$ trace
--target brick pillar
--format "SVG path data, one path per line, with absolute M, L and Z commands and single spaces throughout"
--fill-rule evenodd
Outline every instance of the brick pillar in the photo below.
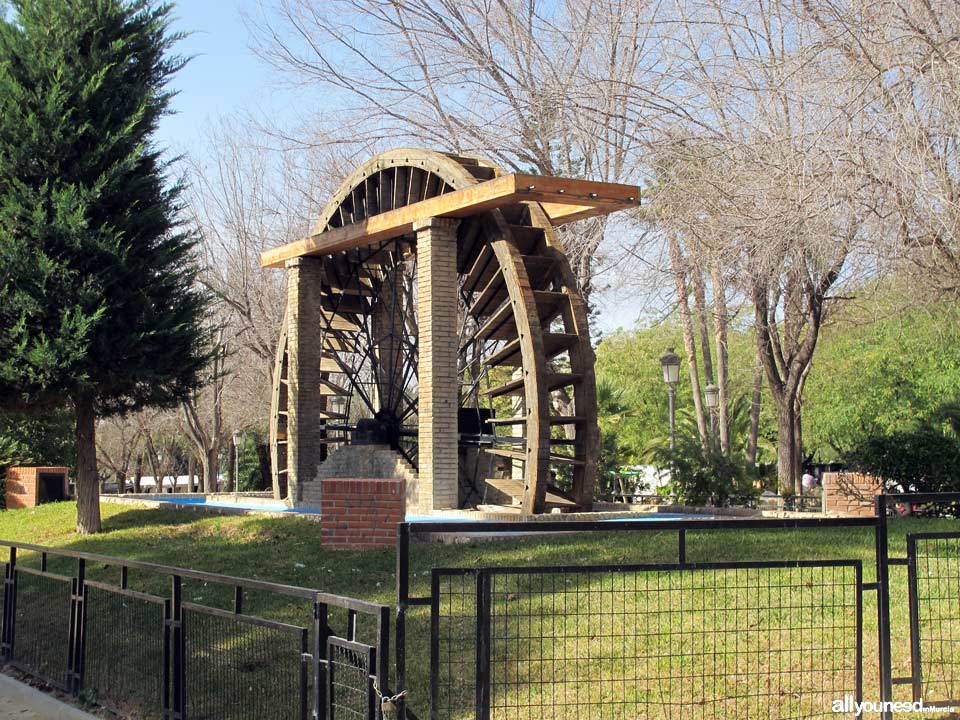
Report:
M 302 483 L 311 481 L 315 478 L 322 456 L 320 413 L 323 399 L 320 394 L 321 326 L 320 288 L 323 275 L 321 259 L 313 257 L 302 257 L 287 261 L 288 283 L 287 312 L 288 403 L 287 432 L 288 497 L 294 502 L 302 500 Z
M 459 394 L 459 380 L 457 370 L 457 291 L 456 246 L 458 219 L 430 218 L 415 224 L 414 229 L 417 236 L 418 341 L 418 412 L 419 418 L 418 477 L 417 512 L 430 512 L 435 509 L 458 507 L 458 452 L 457 437 Z

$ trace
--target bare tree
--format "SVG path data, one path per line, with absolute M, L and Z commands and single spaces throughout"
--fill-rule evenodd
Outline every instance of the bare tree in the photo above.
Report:
M 180 405 L 181 428 L 193 444 L 201 466 L 203 489 L 205 493 L 215 493 L 218 489 L 219 455 L 225 438 L 225 430 L 223 422 L 223 395 L 226 376 L 225 369 L 227 350 L 223 343 L 221 333 L 218 351 L 211 365 L 208 383 Z
M 252 24 L 261 55 L 303 87 L 319 88 L 342 99 L 335 111 L 325 114 L 315 135 L 329 139 L 347 126 L 349 142 L 363 154 L 384 143 L 408 142 L 460 153 L 480 153 L 513 170 L 626 182 L 640 178 L 641 137 L 647 111 L 654 107 L 662 72 L 651 59 L 659 39 L 644 16 L 658 4 L 641 0 L 600 0 L 596 2 L 488 2 L 484 0 L 411 0 L 405 3 L 370 0 L 279 0 L 263 3 L 264 12 Z M 598 255 L 608 224 L 595 219 L 564 230 L 562 238 L 588 302 Z
M 674 47 L 684 71 L 685 98 L 697 121 L 686 121 L 679 112 L 656 145 L 656 221 L 682 239 L 692 263 L 709 268 L 713 292 L 718 364 L 724 361 L 726 304 L 731 290 L 753 306 L 758 359 L 778 415 L 778 473 L 782 488 L 799 491 L 801 452 L 801 397 L 833 286 L 841 281 L 864 237 L 870 196 L 851 150 L 864 128 L 849 112 L 854 101 L 837 80 L 832 65 L 817 52 L 814 24 L 784 3 L 709 2 L 676 6 L 681 24 Z M 725 371 L 718 370 L 718 385 L 726 393 Z
M 848 94 L 859 101 L 850 111 L 873 120 L 858 143 L 857 163 L 878 191 L 872 208 L 875 218 L 874 233 L 892 240 L 894 254 L 911 262 L 917 270 L 914 277 L 927 287 L 956 296 L 960 294 L 960 167 L 957 162 L 957 149 L 960 142 L 960 6 L 956 2 L 931 0 L 802 0 L 804 11 L 822 33 L 821 46 L 831 50 L 836 72 L 848 86 Z
M 99 465 L 108 469 L 117 482 L 117 494 L 123 494 L 128 476 L 137 457 L 142 451 L 142 430 L 129 416 L 118 415 L 99 420 L 96 436 L 97 460 Z

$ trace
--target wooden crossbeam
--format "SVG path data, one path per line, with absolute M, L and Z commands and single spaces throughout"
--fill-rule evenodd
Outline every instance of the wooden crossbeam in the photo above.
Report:
M 518 173 L 502 176 L 461 189 L 369 217 L 359 222 L 316 234 L 261 253 L 261 265 L 266 268 L 280 268 L 288 260 L 309 255 L 326 255 L 362 247 L 410 233 L 417 222 L 432 217 L 464 217 L 488 210 L 525 201 L 541 203 L 554 225 L 634 207 L 640 205 L 640 189 L 636 186 L 522 174 Z

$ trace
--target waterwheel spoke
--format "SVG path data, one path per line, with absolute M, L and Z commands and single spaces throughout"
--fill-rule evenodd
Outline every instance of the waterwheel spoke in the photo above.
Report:
M 493 428 L 516 428 L 519 435 L 504 437 L 500 448 L 483 449 L 475 443 L 461 448 L 461 486 L 468 502 L 480 502 L 486 494 L 488 472 L 479 468 L 505 453 L 508 465 L 519 459 L 524 479 L 490 477 L 520 496 L 525 512 L 540 512 L 559 497 L 580 506 L 590 503 L 597 449 L 595 378 L 585 310 L 574 278 L 546 215 L 534 202 L 514 205 L 462 219 L 457 240 L 458 303 L 457 354 L 458 400 L 463 407 L 494 409 L 494 397 L 512 398 L 513 414 L 492 420 Z M 321 375 L 330 393 L 343 393 L 346 419 L 388 415 L 395 426 L 395 449 L 407 462 L 417 465 L 416 430 L 405 424 L 418 413 L 418 333 L 414 240 L 405 235 L 365 249 L 323 257 L 324 280 Z M 390 151 L 361 166 L 344 182 L 320 217 L 316 230 L 337 228 L 493 178 L 498 169 L 483 161 L 422 151 Z M 282 332 L 274 368 L 274 386 L 271 398 L 271 455 L 277 479 L 285 472 L 286 364 L 286 332 Z M 570 495 L 548 489 L 552 467 L 570 479 Z M 561 390 L 568 399 L 562 411 L 572 415 L 551 415 L 550 394 Z M 349 420 L 326 424 L 330 432 L 344 432 Z M 501 369 L 511 369 L 516 375 L 504 383 Z M 551 445 L 569 453 L 551 452 Z

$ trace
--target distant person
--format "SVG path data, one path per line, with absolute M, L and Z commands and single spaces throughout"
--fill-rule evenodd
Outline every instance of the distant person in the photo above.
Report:
M 812 491 L 817 487 L 818 483 L 817 478 L 813 475 L 809 469 L 804 471 L 802 478 L 802 486 L 805 491 Z

